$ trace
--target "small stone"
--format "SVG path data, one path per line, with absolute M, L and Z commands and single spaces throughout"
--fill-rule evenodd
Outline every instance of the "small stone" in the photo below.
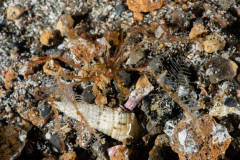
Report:
M 196 23 L 192 29 L 191 30 L 189 35 L 190 39 L 194 38 L 205 33 L 207 33 L 207 31 L 203 25 L 201 24 Z
M 14 81 L 16 78 L 14 74 L 15 72 L 13 68 L 10 68 L 7 72 L 5 76 L 5 82 L 4 80 L 5 86 L 5 88 L 8 90 L 12 88 L 13 79 Z
M 223 37 L 222 37 L 218 34 L 217 33 L 213 33 L 213 34 L 206 36 L 204 42 L 203 41 L 204 49 L 205 51 L 209 53 L 212 53 L 219 50 L 223 50 L 225 46 L 226 42 Z
M 135 52 L 130 55 L 126 63 L 126 64 L 130 65 L 134 65 L 138 63 L 141 59 L 145 57 L 145 53 L 141 50 L 139 50 Z
M 155 145 L 158 146 L 169 146 L 169 141 L 170 143 L 169 139 L 166 134 L 160 134 L 160 136 L 159 134 L 155 140 Z
M 5 126 L 0 128 L 0 155 L 1 159 L 6 160 L 12 159 L 16 159 L 21 153 L 25 145 L 25 142 L 27 134 L 25 131 L 15 126 Z
M 133 12 L 133 15 L 134 19 L 141 22 L 144 18 L 144 14 L 143 14 L 139 12 Z
M 149 153 L 149 157 L 148 160 L 167 160 L 165 159 L 170 160 L 177 160 L 178 158 L 177 154 L 173 152 L 171 148 L 168 146 L 154 146 Z
M 210 58 L 205 65 L 206 69 L 207 67 L 206 73 L 209 77 L 210 82 L 213 83 L 217 83 L 223 80 L 232 79 L 236 76 L 238 67 L 238 65 L 234 62 L 230 60 L 223 58 L 220 56 L 215 56 L 217 57 Z
M 51 30 L 44 30 L 41 35 L 40 38 L 41 45 L 42 44 L 47 46 L 51 46 L 56 44 L 57 40 L 57 33 L 55 31 Z
M 52 134 L 49 140 L 49 141 L 53 146 L 59 150 L 61 149 L 61 142 L 60 138 L 58 134 Z
M 161 8 L 162 6 L 162 2 L 164 1 L 160 0 L 159 1 L 143 0 L 127 0 L 127 2 L 129 10 L 136 12 L 150 12 Z
M 130 148 L 125 145 L 118 145 L 113 147 L 112 147 L 108 149 L 108 153 L 110 158 L 110 160 L 128 160 L 137 159 L 137 151 L 132 149 L 133 148 Z
M 69 31 L 69 29 L 73 27 L 74 23 L 74 21 L 71 16 L 72 15 L 66 14 L 65 14 L 61 16 L 57 24 L 56 29 L 60 31 L 62 36 L 66 36 L 68 31 Z
M 237 103 L 235 99 L 230 97 L 231 98 L 226 98 L 225 102 L 224 103 L 225 106 L 232 107 L 236 107 L 237 105 Z
M 20 18 L 20 15 L 24 12 L 24 8 L 17 6 L 9 6 L 7 10 L 7 19 L 10 20 L 14 20 L 18 18 L 19 16 Z
M 65 153 L 59 157 L 59 160 L 79 160 L 78 156 L 74 153 Z
M 122 15 L 121 14 L 124 10 L 124 9 L 123 5 L 119 4 L 118 3 L 115 7 L 115 11 L 118 16 Z
M 236 3 L 235 0 L 219 0 L 219 4 L 221 7 L 221 9 L 226 10 L 232 5 Z
M 92 90 L 92 86 L 89 86 L 85 88 L 81 94 L 82 100 L 86 102 L 91 104 L 92 102 L 93 104 L 96 97 L 93 92 Z
M 172 23 L 176 25 L 181 28 L 187 28 L 189 25 L 190 24 L 189 20 L 188 20 L 186 15 L 185 12 L 182 11 L 178 9 L 176 9 L 172 14 Z
M 43 160 L 57 160 L 57 157 L 55 156 L 49 156 L 42 159 Z

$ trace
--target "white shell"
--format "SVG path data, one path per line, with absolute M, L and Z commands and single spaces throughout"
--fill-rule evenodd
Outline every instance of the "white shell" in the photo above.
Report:
M 89 126 L 110 136 L 115 139 L 119 141 L 122 141 L 127 138 L 128 139 L 136 139 L 140 136 L 142 127 L 140 126 L 134 113 L 132 113 L 121 111 L 108 107 L 96 105 L 92 105 L 85 102 L 77 102 L 76 106 L 85 118 L 89 124 Z M 68 116 L 76 120 L 81 121 L 81 117 L 77 114 L 75 107 L 72 103 L 64 101 L 60 102 L 54 102 L 59 106 L 56 108 L 63 112 Z

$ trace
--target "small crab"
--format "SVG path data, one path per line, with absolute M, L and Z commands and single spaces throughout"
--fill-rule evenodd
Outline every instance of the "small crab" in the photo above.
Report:
M 127 35 L 118 51 L 112 54 L 107 46 L 109 46 L 109 42 L 105 38 L 100 42 L 95 40 L 88 34 L 83 34 L 80 36 L 78 36 L 72 32 L 69 35 L 69 47 L 71 51 L 72 58 L 74 62 L 60 56 L 54 56 L 36 57 L 32 59 L 31 65 L 37 65 L 45 62 L 44 71 L 49 74 L 54 75 L 59 78 L 75 79 L 74 85 L 80 84 L 80 83 L 85 81 L 89 81 L 93 82 L 92 90 L 97 96 L 95 102 L 100 105 L 107 104 L 101 101 L 103 97 L 102 92 L 107 89 L 108 85 L 110 84 L 111 80 L 116 80 L 117 84 L 117 88 L 123 93 L 126 98 L 131 94 L 128 89 L 124 87 L 124 81 L 116 74 L 122 71 L 140 71 L 142 68 L 136 68 L 128 69 L 120 67 L 123 62 L 144 43 L 141 42 L 135 46 L 126 54 L 124 49 L 131 35 L 131 33 Z M 79 71 L 77 75 L 66 73 L 56 60 L 60 60 L 72 66 Z

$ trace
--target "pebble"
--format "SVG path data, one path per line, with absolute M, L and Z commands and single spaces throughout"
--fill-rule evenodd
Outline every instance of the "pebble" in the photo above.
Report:
M 121 14 L 124 10 L 124 9 L 123 5 L 119 4 L 118 3 L 115 7 L 115 11 L 118 16 L 122 15 Z
M 5 87 L 7 90 L 11 89 L 13 84 L 13 80 L 17 79 L 16 78 L 14 74 L 15 74 L 15 72 L 13 68 L 10 68 L 7 72 L 5 76 L 5 82 L 4 80 Z
M 74 23 L 75 22 L 71 16 L 72 15 L 66 14 L 65 14 L 61 16 L 56 26 L 56 29 L 60 31 L 62 36 L 66 36 L 69 29 L 73 27 Z
M 218 2 L 221 7 L 223 10 L 227 10 L 230 6 L 236 3 L 235 0 L 219 0 L 219 2 Z
M 136 151 L 131 148 L 130 148 L 125 145 L 118 145 L 113 147 L 112 147 L 108 149 L 108 153 L 110 158 L 110 160 L 130 160 L 137 159 L 137 156 Z
M 139 12 L 133 12 L 133 16 L 135 20 L 140 21 L 140 22 L 143 21 L 144 17 L 144 14 L 143 14 Z
M 162 7 L 162 3 L 160 2 L 164 2 L 160 0 L 160 1 L 143 0 L 127 0 L 127 2 L 129 10 L 136 12 L 150 12 L 161 8 Z
M 57 157 L 55 156 L 49 156 L 42 159 L 43 160 L 57 160 Z
M 179 122 L 175 128 L 170 143 L 171 148 L 177 153 L 178 153 L 179 157 L 180 160 L 191 159 L 213 159 L 211 160 L 217 159 L 225 155 L 225 152 L 229 146 L 232 139 L 227 130 L 223 125 L 217 124 L 215 120 L 210 116 L 204 116 L 196 119 L 194 120 L 198 121 L 200 128 L 201 131 L 197 131 L 196 126 L 196 122 L 192 120 L 186 119 L 186 118 L 180 121 Z
M 59 157 L 59 160 L 79 160 L 78 156 L 74 153 L 65 153 Z
M 92 90 L 92 86 L 89 86 L 85 88 L 81 94 L 82 100 L 86 102 L 91 104 L 95 102 L 94 101 L 96 97 L 93 92 Z
M 230 98 L 226 98 L 225 102 L 224 103 L 225 106 L 232 107 L 236 107 L 237 105 L 237 103 L 235 99 L 231 97 Z
M 56 44 L 57 40 L 57 35 L 56 31 L 50 30 L 44 30 L 41 35 L 40 38 L 41 45 L 42 44 L 48 46 L 52 46 Z
M 24 11 L 24 8 L 17 6 L 9 6 L 7 10 L 7 19 L 10 20 L 14 20 L 21 16 L 21 15 Z
M 213 34 L 206 36 L 204 42 L 203 41 L 204 49 L 205 51 L 209 53 L 212 53 L 216 51 L 223 50 L 225 46 L 226 42 L 223 37 L 222 37 L 218 34 L 217 33 L 213 33 Z
M 207 31 L 203 25 L 201 24 L 196 23 L 195 25 L 194 23 L 194 25 L 190 32 L 189 37 L 191 39 L 196 37 L 205 33 L 207 33 Z
M 25 145 L 25 142 L 27 134 L 25 131 L 15 126 L 5 126 L 1 128 L 0 129 L 0 155 L 1 159 L 7 160 L 8 159 L 14 159 L 21 154 L 22 151 Z
M 215 56 L 217 57 L 210 58 L 205 65 L 206 69 L 207 67 L 206 73 L 209 77 L 210 82 L 213 83 L 217 83 L 223 80 L 232 79 L 236 76 L 238 67 L 238 65 L 234 62 L 230 60 L 223 58 L 220 56 Z
M 176 25 L 181 28 L 183 28 L 183 29 L 188 27 L 190 24 L 189 20 L 188 20 L 186 15 L 185 12 L 182 11 L 178 9 L 176 9 L 172 14 L 172 23 Z

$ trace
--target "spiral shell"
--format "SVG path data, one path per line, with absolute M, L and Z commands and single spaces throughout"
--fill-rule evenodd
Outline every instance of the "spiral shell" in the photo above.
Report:
M 114 139 L 119 140 L 117 141 L 122 141 L 125 139 L 129 139 L 133 140 L 137 139 L 140 135 L 142 127 L 140 126 L 134 113 L 132 113 L 121 111 L 108 107 L 97 105 L 92 105 L 85 102 L 77 102 L 77 107 L 89 124 L 89 126 L 110 136 Z M 77 114 L 75 107 L 72 103 L 68 102 L 55 102 L 58 106 L 57 108 L 68 116 L 76 120 L 81 121 L 81 117 Z

